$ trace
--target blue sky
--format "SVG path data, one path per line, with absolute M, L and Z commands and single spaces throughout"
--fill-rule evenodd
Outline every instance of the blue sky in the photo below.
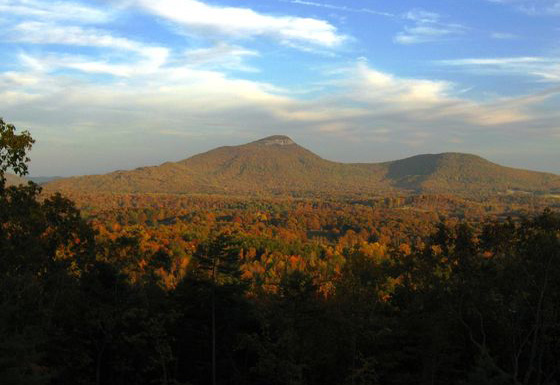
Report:
M 173 161 L 222 145 L 239 144 L 275 134 L 284 134 L 327 159 L 348 162 L 386 161 L 416 154 L 454 151 L 474 153 L 501 164 L 560 173 L 560 0 L 444 0 L 438 1 L 324 0 L 90 0 L 84 1 L 0 0 L 0 117 L 30 131 L 37 141 L 32 154 L 32 175 L 73 175 L 105 172 Z

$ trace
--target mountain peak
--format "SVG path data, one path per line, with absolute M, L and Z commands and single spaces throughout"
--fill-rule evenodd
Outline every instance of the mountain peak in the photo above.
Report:
M 273 135 L 253 142 L 254 144 L 267 145 L 278 145 L 283 146 L 288 145 L 292 145 L 296 144 L 292 139 L 287 136 L 283 135 Z
M 165 193 L 198 193 L 250 195 L 257 194 L 332 194 L 357 194 L 408 193 L 455 194 L 477 197 L 485 194 L 506 192 L 512 190 L 537 193 L 560 191 L 560 176 L 502 167 L 474 155 L 457 153 L 425 154 L 391 162 L 377 163 L 344 164 L 326 160 L 298 145 L 289 137 L 282 135 L 274 135 L 247 144 L 221 147 L 189 158 L 179 162 L 98 176 L 89 176 L 52 182 L 47 185 L 49 189 L 60 190 Z

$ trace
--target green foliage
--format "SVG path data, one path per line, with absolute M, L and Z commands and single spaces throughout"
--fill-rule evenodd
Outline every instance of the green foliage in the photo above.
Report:
M 0 190 L 4 187 L 6 171 L 11 170 L 20 176 L 27 175 L 27 163 L 29 159 L 27 155 L 34 141 L 26 130 L 19 134 L 16 133 L 16 128 L 11 124 L 5 123 L 1 117 L 0 120 Z

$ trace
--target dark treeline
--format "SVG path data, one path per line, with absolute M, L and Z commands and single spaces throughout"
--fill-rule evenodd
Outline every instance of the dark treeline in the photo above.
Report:
M 1 122 L 0 161 L 0 384 L 7 384 L 416 384 L 559 384 L 560 376 L 560 216 L 550 211 L 525 220 L 492 222 L 482 225 L 441 223 L 429 237 L 406 250 L 397 247 L 385 249 L 376 243 L 344 247 L 341 251 L 343 261 L 327 276 L 310 269 L 295 268 L 299 259 L 288 259 L 276 280 L 263 280 L 259 274 L 247 274 L 247 261 L 265 257 L 254 240 L 235 228 L 210 232 L 193 247 L 186 273 L 172 285 L 163 283 L 161 271 L 169 271 L 173 262 L 169 254 L 157 251 L 145 260 L 137 237 L 119 237 L 100 242 L 92 225 L 84 220 L 71 201 L 58 195 L 39 200 L 40 189 L 35 185 L 6 187 L 3 175 L 8 169 L 22 176 L 32 139 L 27 133 L 16 134 L 14 127 Z M 269 242 L 266 248 L 283 247 L 280 243 Z M 316 255 L 317 263 L 326 256 Z

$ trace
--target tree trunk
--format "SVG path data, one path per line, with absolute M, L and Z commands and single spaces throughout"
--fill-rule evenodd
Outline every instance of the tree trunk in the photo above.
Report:
M 212 340 L 212 384 L 216 385 L 216 315 L 215 302 L 216 270 L 216 261 L 215 256 L 213 261 L 212 282 Z

